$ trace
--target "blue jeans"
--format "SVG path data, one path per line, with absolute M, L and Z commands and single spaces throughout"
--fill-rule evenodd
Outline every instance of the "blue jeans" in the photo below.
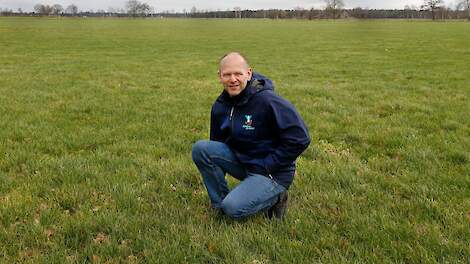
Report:
M 239 218 L 251 215 L 261 210 L 271 207 L 277 202 L 279 194 L 287 190 L 285 187 L 279 184 L 269 177 L 258 174 L 247 172 L 236 156 L 226 144 L 216 141 L 200 140 L 193 145 L 192 152 L 192 156 L 193 160 L 201 174 L 213 208 L 221 208 L 226 215 L 235 218 Z M 233 190 L 229 191 L 225 176 L 226 172 L 241 181 Z

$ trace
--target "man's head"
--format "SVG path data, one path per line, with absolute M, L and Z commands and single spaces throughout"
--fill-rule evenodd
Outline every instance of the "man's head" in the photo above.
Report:
M 224 88 L 231 97 L 235 96 L 239 94 L 246 88 L 247 82 L 251 79 L 252 75 L 252 70 L 249 66 L 247 61 L 240 53 L 236 52 L 231 52 L 221 57 L 219 64 L 219 69 L 218 73 L 220 81 Z

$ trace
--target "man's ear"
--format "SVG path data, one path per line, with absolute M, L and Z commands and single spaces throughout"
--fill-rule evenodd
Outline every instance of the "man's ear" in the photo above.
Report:
M 248 72 L 249 78 L 250 80 L 252 78 L 252 74 L 253 74 L 252 68 L 248 68 Z
M 220 83 L 223 84 L 223 82 L 221 76 L 220 70 L 218 70 L 217 73 L 218 78 Z

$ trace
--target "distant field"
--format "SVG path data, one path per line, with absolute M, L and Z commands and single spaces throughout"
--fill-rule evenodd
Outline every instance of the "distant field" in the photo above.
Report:
M 170 20 L 110 19 L 0 18 L 0 263 L 96 263 L 143 262 L 178 263 L 374 263 L 469 263 L 470 256 L 470 22 L 396 21 Z M 192 143 L 208 136 L 210 106 L 221 90 L 216 75 L 218 58 L 229 50 L 239 50 L 246 54 L 255 70 L 272 78 L 280 94 L 295 104 L 309 127 L 313 143 L 300 159 L 297 177 L 291 189 L 289 213 L 284 222 L 270 222 L 260 215 L 238 222 L 214 215 L 209 209 L 208 197 L 190 155 Z

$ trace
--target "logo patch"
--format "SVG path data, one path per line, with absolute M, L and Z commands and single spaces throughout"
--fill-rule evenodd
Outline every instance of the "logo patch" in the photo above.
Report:
M 256 128 L 253 125 L 252 115 L 245 115 L 245 118 L 246 120 L 243 126 L 244 129 L 247 130 L 253 130 Z

